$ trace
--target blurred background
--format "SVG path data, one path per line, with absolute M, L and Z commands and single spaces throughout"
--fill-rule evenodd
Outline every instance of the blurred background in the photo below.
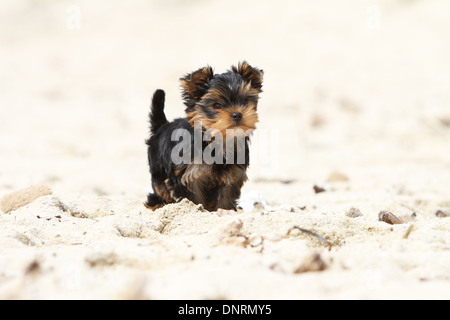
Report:
M 166 91 L 166 115 L 171 119 L 184 115 L 178 79 L 186 73 L 209 64 L 220 74 L 242 59 L 265 70 L 265 79 L 259 107 L 260 122 L 252 149 L 249 182 L 243 190 L 261 189 L 269 199 L 294 203 L 306 193 L 311 193 L 313 183 L 325 184 L 333 172 L 341 173 L 341 180 L 352 182 L 351 188 L 364 191 L 395 186 L 413 192 L 448 195 L 450 174 L 450 2 L 445 0 L 400 0 L 234 1 L 179 0 L 149 1 L 68 1 L 22 0 L 0 2 L 0 195 L 32 184 L 43 183 L 51 186 L 54 191 L 144 198 L 150 187 L 145 141 L 148 136 L 148 114 L 151 95 L 158 87 Z

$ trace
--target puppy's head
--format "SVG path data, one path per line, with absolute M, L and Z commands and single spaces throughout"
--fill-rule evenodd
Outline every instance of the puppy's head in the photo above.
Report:
M 247 135 L 256 128 L 256 123 L 258 122 L 257 107 L 259 95 L 262 91 L 263 70 L 252 67 L 245 61 L 238 64 L 238 66 L 232 66 L 231 70 L 221 74 L 214 74 L 212 68 L 208 66 L 193 72 L 180 79 L 183 91 L 182 95 L 186 108 L 186 113 L 192 126 L 196 122 L 201 122 L 203 128 L 221 132 L 225 137 L 227 130 L 232 130 L 231 132 L 241 133 Z

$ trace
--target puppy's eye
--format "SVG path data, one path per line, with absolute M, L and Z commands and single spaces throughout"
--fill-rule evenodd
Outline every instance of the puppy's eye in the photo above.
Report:
M 241 102 L 245 105 L 247 105 L 249 103 L 249 99 L 245 99 Z
M 216 109 L 218 109 L 222 108 L 222 104 L 218 103 L 216 103 L 212 106 Z

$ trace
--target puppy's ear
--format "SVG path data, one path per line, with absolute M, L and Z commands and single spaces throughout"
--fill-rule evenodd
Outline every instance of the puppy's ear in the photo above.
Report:
M 205 94 L 208 89 L 208 82 L 212 79 L 214 75 L 213 70 L 210 66 L 207 66 L 184 76 L 184 77 L 180 79 L 182 87 L 182 97 L 188 109 L 192 109 L 197 101 Z
M 262 91 L 262 87 L 263 77 L 264 73 L 263 70 L 255 68 L 250 65 L 245 61 L 241 61 L 243 62 L 238 63 L 238 67 L 232 66 L 232 71 L 241 75 L 244 80 L 250 82 L 252 87 L 256 89 L 260 92 Z

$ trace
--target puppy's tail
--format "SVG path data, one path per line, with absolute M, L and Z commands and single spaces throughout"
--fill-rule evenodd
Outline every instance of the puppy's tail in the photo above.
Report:
M 155 92 L 152 99 L 151 110 L 149 115 L 150 121 L 150 129 L 152 134 L 156 133 L 156 132 L 163 124 L 168 123 L 168 122 L 164 113 L 165 93 L 163 90 L 159 89 L 155 91 Z

